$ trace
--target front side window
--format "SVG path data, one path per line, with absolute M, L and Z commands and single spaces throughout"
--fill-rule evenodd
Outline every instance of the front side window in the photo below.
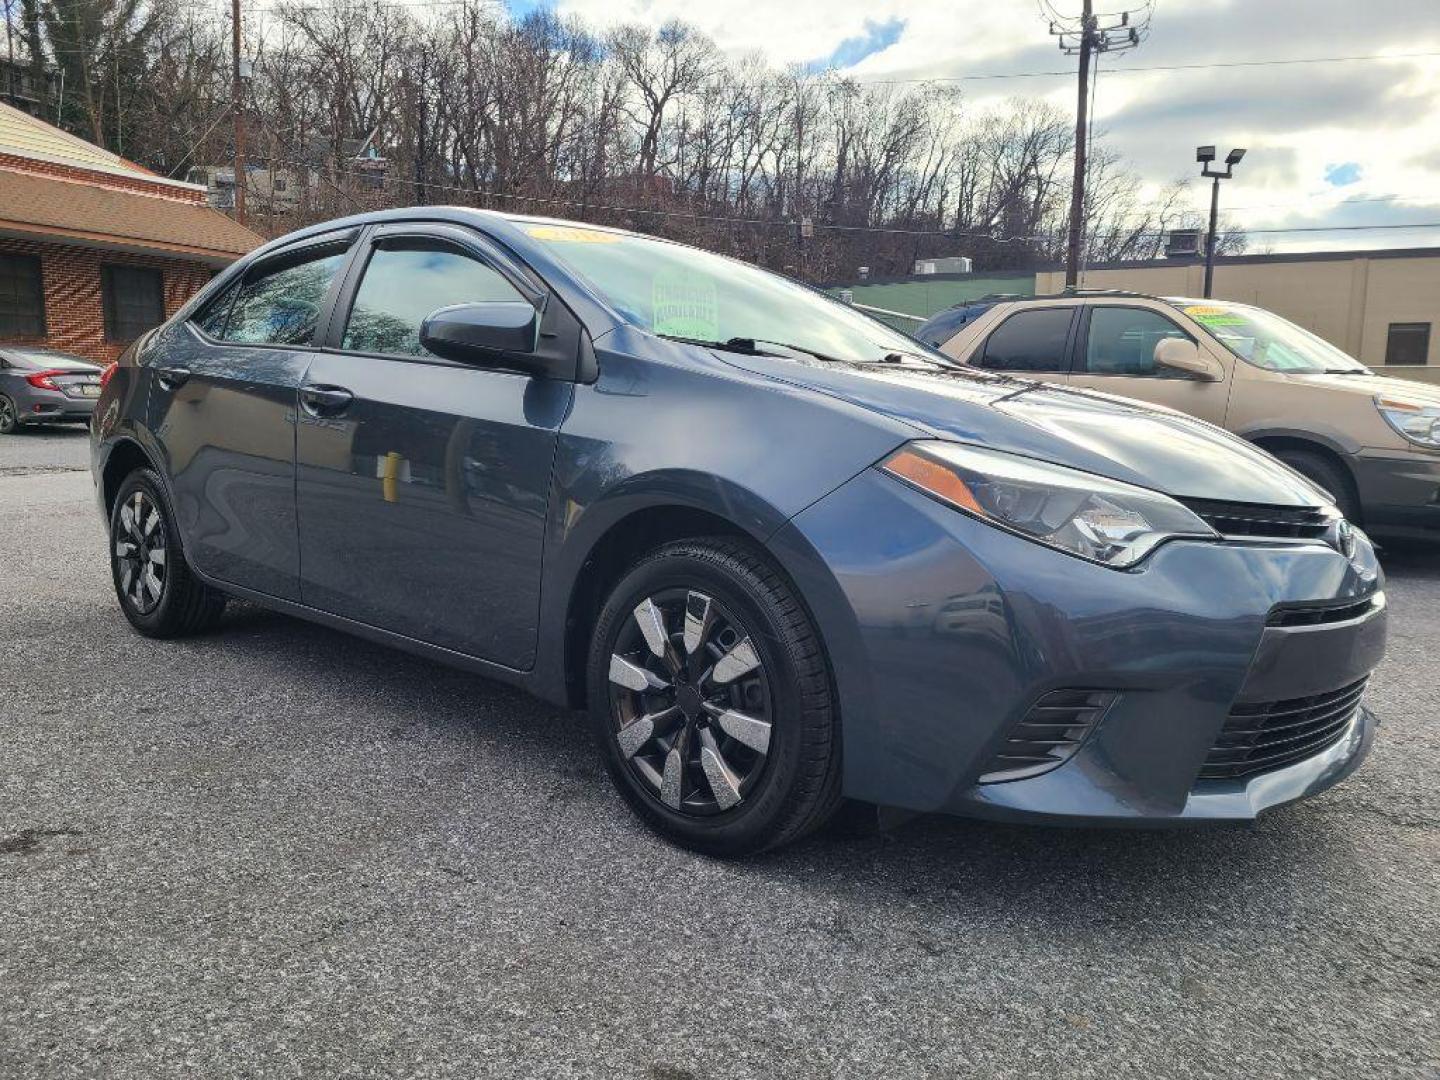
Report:
M 159 270 L 131 266 L 107 265 L 102 267 L 102 298 L 106 339 L 111 342 L 128 343 L 164 321 L 163 275 Z
M 1066 346 L 1074 308 L 1063 307 L 1021 311 L 1010 316 L 990 336 L 976 365 L 991 370 L 1043 373 L 1066 371 Z
M 1098 306 L 1091 309 L 1084 365 L 1085 373 L 1096 375 L 1145 376 L 1170 375 L 1164 368 L 1158 372 L 1153 358 L 1156 344 L 1167 338 L 1189 338 L 1172 321 L 1147 309 L 1106 306 Z
M 39 258 L 26 255 L 0 255 L 0 338 L 43 338 L 46 332 L 41 264 Z
M 1391 323 L 1388 327 L 1385 361 L 1386 365 L 1424 365 L 1428 363 L 1428 357 L 1431 323 Z
M 1176 299 L 1169 301 L 1234 354 L 1257 368 L 1288 374 L 1353 373 L 1369 374 L 1369 369 L 1338 348 L 1314 334 L 1265 309 L 1225 301 Z
M 448 246 L 426 241 L 409 241 L 403 246 L 379 247 L 370 258 L 346 324 L 342 348 L 352 351 L 407 356 L 432 356 L 420 343 L 420 326 L 426 317 L 441 307 L 467 303 L 525 300 L 512 284 L 495 269 Z

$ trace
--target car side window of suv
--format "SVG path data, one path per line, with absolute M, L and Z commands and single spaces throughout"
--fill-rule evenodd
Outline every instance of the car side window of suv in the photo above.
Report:
M 1155 366 L 1154 351 L 1158 342 L 1167 338 L 1194 340 L 1174 323 L 1159 313 L 1143 308 L 1115 306 L 1092 306 L 1089 315 L 1088 331 L 1081 370 L 1084 374 L 1138 377 L 1162 377 L 1185 378 L 1184 374 Z
M 1069 334 L 1076 307 L 1055 307 L 1020 311 L 1011 315 L 990 335 L 979 358 L 971 362 L 976 366 L 991 370 L 1036 373 L 1054 373 L 1068 371 L 1067 350 Z
M 327 248 L 259 267 L 238 286 L 221 328 L 210 321 L 216 309 L 207 310 L 199 322 L 203 330 L 226 342 L 302 346 L 313 344 L 323 304 L 347 253 L 343 249 Z M 223 295 L 215 308 L 226 308 Z
M 415 238 L 405 238 L 378 246 L 371 255 L 347 319 L 341 347 L 348 351 L 397 356 L 432 357 L 420 342 L 420 327 L 426 317 L 441 307 L 467 303 L 527 300 L 497 269 L 443 241 Z

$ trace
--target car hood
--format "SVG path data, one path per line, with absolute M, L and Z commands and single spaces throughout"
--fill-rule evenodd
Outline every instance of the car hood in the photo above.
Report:
M 728 364 L 818 391 L 907 422 L 928 434 L 1046 460 L 1181 497 L 1279 505 L 1316 505 L 1327 500 L 1312 484 L 1261 450 L 1219 428 L 1180 413 L 1105 394 L 974 371 L 915 364 L 853 364 L 725 354 Z
M 1329 374 L 1289 374 L 1286 380 L 1308 386 L 1321 386 L 1328 390 L 1336 390 L 1368 396 L 1380 395 L 1405 398 L 1427 405 L 1440 405 L 1440 385 L 1430 384 L 1412 380 L 1378 375 L 1374 376 Z

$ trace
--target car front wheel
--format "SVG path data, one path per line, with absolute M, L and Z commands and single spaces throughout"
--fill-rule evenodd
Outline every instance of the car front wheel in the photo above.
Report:
M 150 469 L 137 469 L 123 481 L 112 509 L 110 529 L 111 566 L 115 590 L 123 613 L 134 628 L 146 636 L 161 638 L 183 636 L 204 630 L 216 624 L 225 606 L 225 596 L 203 584 L 191 572 L 185 560 L 180 541 L 158 474 Z
M 796 595 L 761 551 L 747 543 L 725 537 L 670 543 L 647 555 L 614 587 L 595 625 L 588 667 L 588 702 L 607 767 L 621 793 L 641 817 L 676 842 L 711 855 L 740 856 L 789 842 L 818 827 L 834 812 L 840 793 L 839 739 L 829 667 L 816 627 Z

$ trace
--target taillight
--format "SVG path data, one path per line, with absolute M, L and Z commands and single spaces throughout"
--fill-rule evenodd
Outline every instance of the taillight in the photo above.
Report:
M 27 382 L 38 388 L 55 391 L 61 390 L 53 380 L 55 376 L 60 376 L 72 373 L 61 369 L 36 372 L 25 376 Z
M 118 367 L 118 361 L 112 361 L 104 367 L 100 375 L 100 384 L 102 389 L 107 386 Z

